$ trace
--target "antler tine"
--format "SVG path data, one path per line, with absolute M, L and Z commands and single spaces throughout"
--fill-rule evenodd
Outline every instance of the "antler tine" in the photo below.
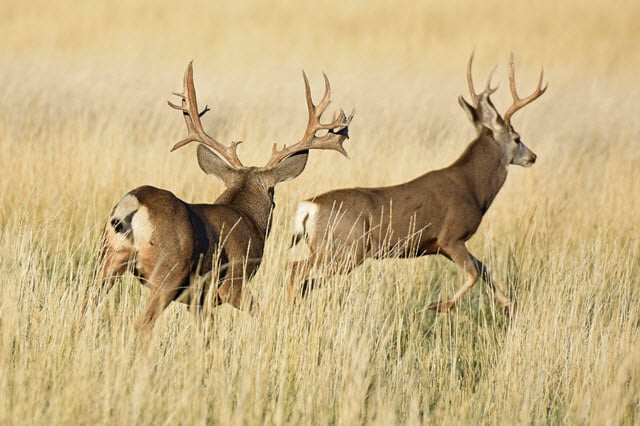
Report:
M 207 105 L 201 113 L 198 109 L 196 93 L 193 81 L 192 61 L 189 63 L 183 79 L 183 92 L 173 92 L 174 95 L 178 96 L 182 99 L 181 106 L 168 102 L 169 106 L 183 112 L 184 117 L 188 132 L 187 137 L 179 141 L 172 147 L 171 152 L 191 142 L 199 142 L 210 147 L 219 154 L 234 168 L 240 168 L 244 167 L 237 155 L 237 145 L 242 142 L 232 142 L 229 147 L 222 144 L 210 136 L 204 130 L 200 119 L 209 109 Z
M 491 89 L 491 80 L 497 68 L 497 64 L 492 70 L 489 75 L 484 91 L 485 94 L 486 92 L 488 96 L 494 93 L 499 87 L 499 83 L 497 83 L 495 87 Z
M 479 97 L 475 92 L 475 91 L 472 78 L 472 64 L 475 52 L 476 51 L 472 51 L 467 66 L 467 81 L 469 89 L 471 100 L 475 107 L 477 105 L 479 99 Z
M 313 149 L 320 149 L 335 150 L 348 157 L 347 153 L 342 144 L 348 137 L 348 127 L 353 117 L 355 109 L 348 118 L 342 109 L 329 124 L 324 124 L 320 121 L 323 114 L 330 103 L 331 88 L 328 77 L 323 73 L 325 84 L 325 92 L 322 99 L 318 104 L 314 104 L 312 99 L 310 85 L 306 73 L 302 71 L 305 88 L 305 94 L 308 111 L 308 123 L 303 138 L 295 144 L 288 147 L 285 144 L 282 149 L 278 149 L 277 144 L 273 144 L 272 155 L 265 168 L 273 167 L 278 163 L 288 157 L 298 152 Z M 321 130 L 327 130 L 326 134 L 320 137 L 315 134 Z
M 316 107 L 316 115 L 319 119 L 326 109 L 330 103 L 331 90 L 330 83 L 326 74 L 323 71 L 323 75 L 325 86 L 325 91 L 322 99 Z
M 509 82 L 511 94 L 513 99 L 513 103 L 505 113 L 504 118 L 505 123 L 510 125 L 510 120 L 513 114 L 539 97 L 546 91 L 548 84 L 543 87 L 542 86 L 544 71 L 542 67 L 537 86 L 532 94 L 525 98 L 520 98 L 517 93 L 515 81 L 515 67 L 513 53 L 511 55 L 509 67 Z
M 305 85 L 305 93 L 307 105 L 309 113 L 309 118 L 308 125 L 310 126 L 313 121 L 318 122 L 321 116 L 329 105 L 331 101 L 330 99 L 331 91 L 330 83 L 325 73 L 323 73 L 325 85 L 325 92 L 321 101 L 316 105 L 313 104 L 309 81 L 307 76 L 303 69 L 302 73 Z
M 497 67 L 494 68 L 489 75 L 484 90 L 480 93 L 476 93 L 474 87 L 472 76 L 472 64 L 475 52 L 476 51 L 472 51 L 468 62 L 467 69 L 467 79 L 470 95 L 474 106 L 477 107 L 481 96 L 486 93 L 487 96 L 493 94 L 497 90 L 499 85 L 496 85 L 493 89 L 491 86 L 491 80 L 494 73 Z

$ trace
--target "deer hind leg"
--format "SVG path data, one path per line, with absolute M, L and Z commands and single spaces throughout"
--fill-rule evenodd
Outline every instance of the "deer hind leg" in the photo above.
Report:
M 220 302 L 224 303 L 228 303 L 238 309 L 246 309 L 250 312 L 254 312 L 258 310 L 258 303 L 248 290 L 243 291 L 243 285 L 246 277 L 250 278 L 252 274 L 246 274 L 245 268 L 240 264 L 237 268 L 232 268 L 224 278 L 217 290 L 217 295 Z
M 189 284 L 190 266 L 186 261 L 161 261 L 156 263 L 148 279 L 148 283 L 150 288 L 150 295 L 145 308 L 136 321 L 136 329 L 139 331 L 141 346 L 146 347 L 150 339 L 152 330 L 158 318 L 170 303 L 178 297 L 181 292 L 186 291 L 183 286 Z M 145 262 L 144 258 L 138 261 Z M 145 259 L 151 264 L 150 259 Z
M 129 269 L 134 253 L 129 247 L 112 248 L 110 244 L 104 244 L 100 253 L 98 265 L 94 274 L 93 285 L 86 297 L 82 309 L 82 316 L 84 316 L 89 308 L 95 307 L 108 293 L 114 285 L 117 278 L 123 274 Z
M 311 290 L 320 286 L 322 279 L 328 278 L 337 275 L 346 274 L 350 272 L 358 266 L 362 264 L 367 256 L 363 240 L 355 244 L 351 250 L 333 250 L 325 248 L 319 252 L 325 253 L 319 256 L 317 251 L 304 260 L 291 263 L 288 282 L 288 297 L 291 303 L 295 304 L 298 297 L 305 297 L 309 294 Z M 311 272 L 315 269 L 325 273 L 322 278 L 311 277 Z
M 294 303 L 296 299 L 300 295 L 304 297 L 314 286 L 316 280 L 310 279 L 310 273 L 318 261 L 317 257 L 314 254 L 305 259 L 290 264 L 290 268 L 287 288 L 288 298 L 291 303 Z
M 509 316 L 513 315 L 516 307 L 515 302 L 511 301 L 504 293 L 491 277 L 484 264 L 476 258 L 472 256 L 476 264 L 477 269 L 481 272 L 482 277 L 485 282 L 491 288 L 495 295 L 501 308 L 505 314 Z

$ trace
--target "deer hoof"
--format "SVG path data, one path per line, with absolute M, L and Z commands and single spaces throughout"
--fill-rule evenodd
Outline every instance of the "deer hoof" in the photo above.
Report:
M 455 302 L 451 301 L 445 301 L 443 302 L 435 302 L 428 306 L 428 309 L 440 313 L 447 313 L 451 310 L 452 310 L 455 305 Z

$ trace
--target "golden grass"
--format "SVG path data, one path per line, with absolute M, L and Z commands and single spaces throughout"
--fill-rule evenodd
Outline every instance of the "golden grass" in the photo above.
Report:
M 634 424 L 640 417 L 640 215 L 640 134 L 638 20 L 638 2 L 536 2 L 424 2 L 294 2 L 285 0 L 222 5 L 210 2 L 61 2 L 0 2 L 0 79 L 3 89 L 0 105 L 0 380 L 0 424 L 242 424 L 545 423 Z M 113 203 L 129 189 L 145 183 L 167 188 L 189 202 L 213 200 L 223 187 L 200 172 L 191 147 L 170 154 L 167 149 L 184 134 L 181 117 L 165 105 L 190 59 L 195 59 L 195 78 L 201 102 L 212 106 L 205 125 L 223 141 L 244 139 L 239 155 L 251 165 L 266 162 L 272 142 L 294 142 L 306 124 L 300 68 L 305 68 L 318 95 L 323 69 L 332 80 L 334 105 L 357 109 L 348 146 L 350 162 L 330 152 L 313 152 L 303 176 L 276 189 L 277 208 L 263 266 L 250 286 L 267 311 L 258 319 L 222 306 L 211 321 L 198 322 L 182 306 L 171 306 L 157 323 L 149 355 L 139 352 L 133 325 L 147 293 L 128 275 L 101 307 L 79 324 L 80 301 L 87 290 L 101 227 Z M 304 249 L 287 250 L 295 202 L 333 187 L 394 184 L 453 161 L 474 135 L 455 99 L 465 92 L 464 65 L 475 46 L 477 80 L 499 62 L 499 109 L 507 104 L 505 65 L 510 51 L 515 50 L 521 91 L 532 89 L 540 65 L 544 65 L 550 91 L 513 120 L 526 142 L 540 157 L 533 169 L 515 168 L 470 245 L 519 303 L 518 319 L 509 325 L 482 284 L 478 284 L 451 315 L 437 316 L 423 308 L 431 301 L 452 294 L 463 279 L 445 259 L 369 262 L 351 274 L 331 279 L 299 311 L 291 313 L 284 300 L 283 283 L 288 260 L 304 255 Z

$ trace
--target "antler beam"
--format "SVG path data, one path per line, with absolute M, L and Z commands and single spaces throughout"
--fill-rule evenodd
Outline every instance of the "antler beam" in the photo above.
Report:
M 298 152 L 313 149 L 320 149 L 335 150 L 348 157 L 343 145 L 344 140 L 348 138 L 348 127 L 354 115 L 355 110 L 347 117 L 342 108 L 336 117 L 328 124 L 322 124 L 321 118 L 331 101 L 330 99 L 331 91 L 330 84 L 326 74 L 323 74 L 325 83 L 325 92 L 323 97 L 317 105 L 314 105 L 311 94 L 309 82 L 307 76 L 304 71 L 302 72 L 305 85 L 305 93 L 309 116 L 308 117 L 308 123 L 303 138 L 295 144 L 288 147 L 285 144 L 282 149 L 278 149 L 276 144 L 274 144 L 271 158 L 264 167 L 266 168 L 273 167 L 278 163 L 288 157 Z M 315 135 L 321 130 L 327 130 L 326 134 L 322 136 Z
M 544 87 L 542 87 L 544 72 L 543 68 L 541 71 L 537 86 L 533 93 L 529 96 L 525 98 L 520 98 L 517 93 L 515 81 L 515 67 L 513 54 L 511 54 L 509 69 L 509 81 L 510 89 L 513 99 L 513 103 L 505 113 L 504 116 L 504 120 L 506 124 L 510 125 L 510 120 L 513 114 L 539 97 L 545 92 L 548 86 L 546 83 Z
M 168 104 L 174 109 L 182 111 L 188 132 L 187 137 L 181 140 L 174 145 L 171 151 L 175 150 L 191 142 L 199 142 L 210 147 L 219 154 L 234 168 L 238 169 L 244 167 L 237 154 L 237 145 L 242 142 L 231 142 L 231 146 L 226 146 L 219 142 L 204 131 L 200 118 L 209 110 L 208 106 L 201 112 L 198 111 L 196 93 L 193 81 L 193 77 L 192 60 L 185 71 L 183 82 L 183 92 L 172 93 L 182 99 L 181 105 L 177 105 L 169 101 Z
M 467 69 L 467 80 L 472 103 L 473 103 L 473 106 L 477 107 L 481 96 L 486 93 L 487 95 L 491 95 L 498 89 L 498 85 L 492 89 L 491 85 L 491 80 L 496 68 L 492 70 L 487 80 L 485 88 L 483 92 L 477 93 L 475 91 L 473 82 L 472 77 L 472 64 L 475 52 L 472 52 L 468 62 Z

